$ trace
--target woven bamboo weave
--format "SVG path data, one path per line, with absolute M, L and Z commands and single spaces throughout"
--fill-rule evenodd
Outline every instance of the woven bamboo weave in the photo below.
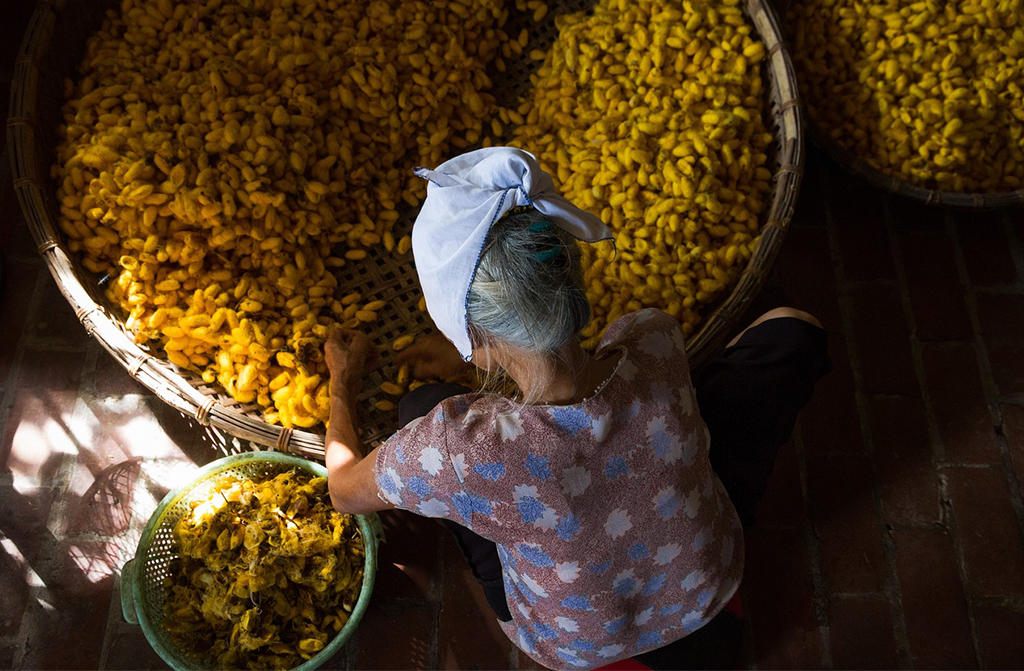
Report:
M 18 57 L 13 78 L 8 137 L 15 188 L 28 226 L 53 277 L 88 332 L 139 382 L 181 413 L 244 441 L 323 460 L 324 438 L 322 431 L 291 430 L 264 422 L 260 406 L 240 404 L 218 386 L 205 383 L 196 373 L 181 368 L 136 344 L 125 329 L 116 308 L 109 304 L 97 277 L 83 269 L 78 260 L 68 252 L 57 224 L 59 210 L 50 177 L 63 101 L 63 80 L 74 74 L 89 35 L 100 26 L 104 11 L 114 5 L 110 0 L 43 0 L 32 17 Z M 758 293 L 778 253 L 797 200 L 804 155 L 802 110 L 797 95 L 794 72 L 774 13 L 763 0 L 746 0 L 745 11 L 769 54 L 762 74 L 767 80 L 766 122 L 776 138 L 768 166 L 773 173 L 768 206 L 762 216 L 760 244 L 729 296 L 722 300 L 686 344 L 693 367 L 698 367 L 739 328 L 739 320 Z M 344 292 L 359 291 L 387 302 L 368 334 L 376 343 L 387 343 L 400 335 L 421 333 L 429 328 L 429 319 L 415 308 L 421 295 L 414 267 L 381 250 L 372 253 L 356 271 L 338 278 Z M 384 368 L 371 375 L 359 400 L 365 443 L 377 445 L 397 429 L 397 413 L 377 410 L 372 402 L 381 380 L 394 378 L 390 352 L 385 352 Z M 509 64 L 496 95 L 500 104 L 510 104 L 526 91 L 535 63 L 525 59 Z M 555 0 L 544 24 L 530 24 L 531 46 L 548 47 L 555 39 L 554 15 L 586 9 L 589 0 Z M 415 210 L 408 209 L 395 226 L 398 235 L 410 232 Z M 523 24 L 505 26 L 516 35 L 528 19 Z

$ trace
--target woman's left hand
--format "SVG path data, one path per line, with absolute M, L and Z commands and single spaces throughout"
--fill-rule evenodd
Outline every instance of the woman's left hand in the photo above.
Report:
M 339 384 L 349 391 L 357 391 L 367 373 L 381 366 L 380 355 L 373 343 L 364 333 L 349 329 L 336 328 L 331 333 L 324 347 L 326 363 L 330 372 L 332 392 Z

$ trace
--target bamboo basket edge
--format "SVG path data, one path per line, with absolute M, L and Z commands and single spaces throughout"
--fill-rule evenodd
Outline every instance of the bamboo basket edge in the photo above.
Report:
M 809 137 L 846 171 L 885 191 L 933 206 L 948 206 L 961 209 L 984 210 L 1024 206 L 1024 189 L 1003 192 L 983 193 L 962 193 L 922 188 L 878 170 L 856 156 L 833 139 L 808 115 L 806 126 Z
M 252 443 L 323 460 L 325 436 L 308 431 L 290 429 L 253 418 L 203 393 L 178 372 L 177 367 L 150 354 L 129 338 L 103 305 L 89 294 L 71 257 L 62 249 L 51 202 L 46 197 L 48 160 L 39 150 L 40 134 L 35 117 L 40 70 L 37 55 L 46 53 L 65 4 L 45 0 L 37 7 L 21 47 L 11 93 L 8 144 L 16 193 L 31 232 L 52 276 L 87 331 L 131 375 L 164 402 L 197 421 Z M 745 9 L 768 53 L 766 70 L 770 111 L 764 112 L 776 135 L 776 170 L 760 241 L 739 282 L 686 344 L 692 368 L 700 368 L 722 343 L 761 288 L 778 253 L 797 200 L 804 159 L 803 113 L 796 91 L 796 80 L 790 56 L 781 38 L 777 16 L 765 0 L 746 0 Z

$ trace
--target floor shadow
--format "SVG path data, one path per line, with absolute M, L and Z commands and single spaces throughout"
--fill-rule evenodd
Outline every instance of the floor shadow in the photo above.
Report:
M 92 533 L 101 536 L 115 536 L 127 530 L 131 522 L 134 487 L 140 471 L 142 458 L 136 457 L 112 466 L 97 474 L 93 483 L 80 500 L 77 508 L 71 516 L 68 525 L 68 534 Z
M 211 426 L 203 425 L 196 420 L 181 413 L 155 396 L 146 395 L 145 402 L 166 434 L 178 445 L 186 457 L 198 465 L 202 466 L 222 457 L 248 452 L 259 448 L 248 442 L 230 435 Z
M 4 487 L 0 496 L 0 560 L 5 578 L 3 602 L 5 615 L 0 621 L 5 633 L 18 634 L 23 646 L 16 661 L 22 668 L 73 668 L 94 667 L 99 663 L 115 571 L 120 567 L 122 554 L 116 545 L 99 540 L 81 541 L 61 541 L 47 527 L 54 492 L 43 487 L 30 494 L 23 494 L 13 487 Z M 61 459 L 57 454 L 50 459 Z

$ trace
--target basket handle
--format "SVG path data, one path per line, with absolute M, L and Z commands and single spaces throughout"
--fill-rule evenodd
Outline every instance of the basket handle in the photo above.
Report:
M 135 560 L 134 558 L 127 561 L 123 566 L 121 572 L 120 595 L 121 599 L 122 613 L 126 622 L 130 624 L 138 626 L 139 624 L 136 608 L 134 594 L 135 579 L 134 578 L 134 564 Z

